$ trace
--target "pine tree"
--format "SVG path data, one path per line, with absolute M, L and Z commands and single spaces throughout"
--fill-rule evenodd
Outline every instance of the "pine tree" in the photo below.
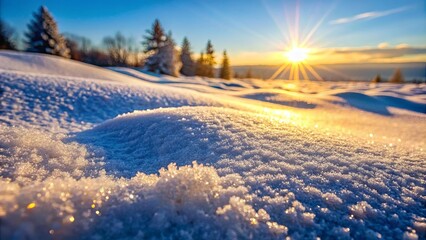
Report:
M 221 69 L 220 74 L 220 78 L 230 80 L 231 78 L 231 70 L 230 66 L 229 61 L 226 50 L 223 53 L 223 57 Z
M 245 78 L 249 79 L 253 78 L 252 70 L 253 69 L 249 68 L 246 73 L 246 74 Z
M 393 75 L 390 79 L 389 82 L 394 83 L 401 83 L 405 82 L 404 78 L 400 69 L 398 69 L 400 68 L 396 69 Z
M 28 26 L 28 30 L 29 30 L 26 34 L 28 47 L 26 51 L 33 52 L 44 53 L 49 54 L 56 55 L 64 57 L 69 58 L 69 50 L 66 46 L 66 42 L 63 36 L 59 32 L 57 25 L 52 15 L 51 15 L 46 7 L 42 6 L 38 12 L 34 13 L 34 18 Z
M 180 69 L 180 73 L 187 76 L 194 76 L 195 74 L 195 64 L 192 58 L 191 46 L 190 45 L 189 40 L 185 37 L 183 40 L 180 57 L 180 59 L 182 63 L 182 68 Z
M 215 59 L 213 45 L 212 45 L 210 40 L 209 40 L 206 47 L 205 62 L 205 76 L 208 77 L 213 78 L 214 76 L 214 65 L 216 64 Z
M 174 41 L 173 41 L 171 33 L 169 33 L 164 43 L 158 48 L 157 52 L 150 56 L 145 64 L 145 69 L 152 72 L 169 75 L 174 76 L 179 76 L 180 61 L 178 57 L 178 51 L 176 50 Z
M 158 19 L 156 19 L 153 24 L 151 30 L 146 30 L 147 34 L 144 37 L 145 40 L 142 43 L 145 49 L 144 50 L 145 53 L 154 52 L 158 51 L 159 48 L 165 45 L 166 41 L 166 36 L 163 28 L 160 23 Z
M 382 80 L 380 74 L 377 74 L 372 80 L 371 82 L 373 83 L 377 83 L 382 82 Z
M 0 20 L 0 49 L 3 49 L 16 50 L 16 46 L 14 42 L 11 38 L 12 32 L 8 26 L 4 22 Z
M 204 52 L 201 52 L 199 57 L 196 63 L 196 67 L 195 74 L 198 76 L 206 76 L 205 71 L 206 73 L 205 68 L 205 63 Z

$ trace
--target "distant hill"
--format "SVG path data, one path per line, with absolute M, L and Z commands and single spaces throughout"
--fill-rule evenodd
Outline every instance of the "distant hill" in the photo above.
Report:
M 426 81 L 426 63 L 367 63 L 363 64 L 338 64 L 316 65 L 312 66 L 324 80 L 355 80 L 368 81 L 372 79 L 375 75 L 380 74 L 385 79 L 389 78 L 392 75 L 396 68 L 401 68 L 405 78 L 407 81 L 418 80 Z M 269 65 L 256 65 L 252 66 L 233 66 L 233 71 L 239 75 L 244 77 L 247 71 L 250 69 L 254 77 L 264 79 L 269 79 L 280 66 L 278 65 L 273 66 Z M 282 76 L 279 76 L 280 79 L 286 79 Z M 315 79 L 310 74 L 310 78 Z

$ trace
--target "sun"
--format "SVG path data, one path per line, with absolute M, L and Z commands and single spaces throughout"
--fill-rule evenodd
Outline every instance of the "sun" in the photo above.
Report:
M 295 63 L 299 63 L 305 61 L 308 57 L 308 49 L 304 48 L 295 47 L 290 50 L 285 52 L 284 54 L 285 56 L 290 62 Z

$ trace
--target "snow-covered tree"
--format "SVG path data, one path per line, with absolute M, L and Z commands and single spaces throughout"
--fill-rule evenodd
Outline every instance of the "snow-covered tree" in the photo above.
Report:
M 12 33 L 12 31 L 4 22 L 0 20 L 0 49 L 6 49 L 15 50 L 16 48 L 16 46 L 14 42 L 11 37 Z
M 380 74 L 377 74 L 372 80 L 371 82 L 373 83 L 377 83 L 382 82 L 382 80 Z
M 148 58 L 145 64 L 145 69 L 152 72 L 169 75 L 174 76 L 178 76 L 181 63 L 179 59 L 179 53 L 175 47 L 175 42 L 173 41 L 171 33 L 169 33 L 164 43 L 158 49 L 155 53 Z
M 403 75 L 400 69 L 398 69 L 400 68 L 396 69 L 392 77 L 390 78 L 389 82 L 394 83 L 401 83 L 405 82 Z
M 216 64 L 215 59 L 213 46 L 210 40 L 207 43 L 205 57 L 205 76 L 208 77 L 214 77 L 214 65 Z
M 49 54 L 56 55 L 68 58 L 70 57 L 69 53 L 69 49 L 67 48 L 65 38 L 60 34 L 56 23 L 53 17 L 50 13 L 46 7 L 42 6 L 33 16 L 34 18 L 28 26 L 28 32 L 26 33 L 27 41 L 28 46 L 27 51 L 32 52 L 44 53 Z
M 145 53 L 153 52 L 158 51 L 158 49 L 166 44 L 167 37 L 162 26 L 161 25 L 158 19 L 156 19 L 153 24 L 151 30 L 146 30 L 147 35 L 144 36 L 144 41 L 141 43 L 143 44 Z
M 187 76 L 194 76 L 195 74 L 195 63 L 192 57 L 191 47 L 188 39 L 185 37 L 183 40 L 180 57 L 181 63 L 182 61 L 182 66 L 180 70 L 180 73 Z
M 228 58 L 226 50 L 223 52 L 223 56 L 221 69 L 220 74 L 220 78 L 230 80 L 231 78 L 231 70 L 229 62 L 229 58 Z

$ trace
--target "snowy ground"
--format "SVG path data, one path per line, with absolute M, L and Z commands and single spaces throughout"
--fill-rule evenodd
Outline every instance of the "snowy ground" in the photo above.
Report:
M 104 69 L 50 56 L 0 51 L 0 239 L 140 239 L 163 238 L 196 239 L 281 239 L 286 236 L 296 239 L 334 238 L 345 239 L 374 239 L 385 238 L 426 239 L 426 85 L 407 85 L 331 82 L 238 80 L 226 81 L 214 79 L 155 76 L 135 70 L 123 68 Z

